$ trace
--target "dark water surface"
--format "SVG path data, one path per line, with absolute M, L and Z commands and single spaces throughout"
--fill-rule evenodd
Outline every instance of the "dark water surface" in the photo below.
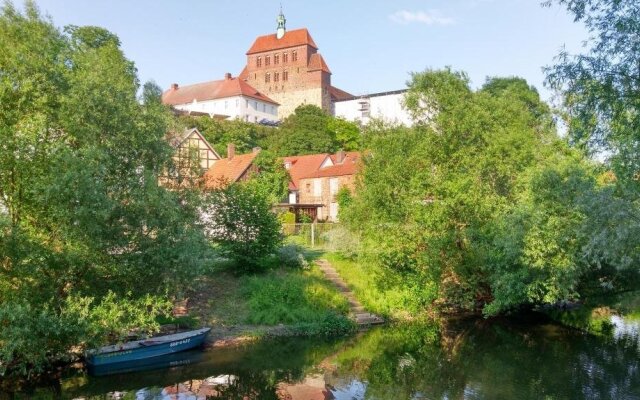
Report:
M 164 361 L 166 368 L 93 378 L 82 372 L 72 373 L 49 386 L 36 389 L 30 393 L 14 394 L 15 398 L 111 399 L 350 399 L 640 399 L 640 341 L 638 335 L 639 320 L 628 320 L 609 338 L 594 337 L 570 330 L 536 316 L 515 319 L 459 320 L 438 324 L 415 324 L 377 328 L 350 338 L 330 341 L 293 339 L 274 340 L 232 349 L 210 349 L 204 352 L 188 352 Z

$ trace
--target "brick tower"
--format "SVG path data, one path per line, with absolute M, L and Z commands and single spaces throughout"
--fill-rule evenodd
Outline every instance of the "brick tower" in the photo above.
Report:
M 277 116 L 281 119 L 293 113 L 296 107 L 302 104 L 314 104 L 331 114 L 332 102 L 338 100 L 344 100 L 354 97 L 348 93 L 336 88 L 331 85 L 331 72 L 306 28 L 289 31 L 286 30 L 286 20 L 281 10 L 277 20 L 277 29 L 275 34 L 266 35 L 258 37 L 247 52 L 247 64 L 239 76 L 252 86 L 280 104 Z

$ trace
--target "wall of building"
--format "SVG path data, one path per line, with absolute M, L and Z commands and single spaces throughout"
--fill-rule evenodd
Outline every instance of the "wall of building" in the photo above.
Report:
M 302 204 L 324 204 L 318 211 L 318 220 L 327 220 L 331 222 L 336 222 L 339 209 L 337 202 L 337 193 L 341 188 L 346 187 L 353 191 L 355 186 L 355 175 L 343 175 L 345 176 L 313 178 L 307 178 L 299 180 L 298 202 Z M 332 180 L 338 184 L 332 187 Z
M 232 119 L 238 118 L 253 123 L 261 121 L 263 119 L 274 121 L 278 119 L 278 106 L 274 104 L 265 102 L 252 98 L 244 96 L 235 96 L 226 98 L 181 104 L 173 106 L 177 109 L 187 111 L 193 111 L 209 113 L 211 115 L 224 115 Z
M 333 103 L 333 111 L 335 116 L 344 118 L 351 121 L 360 122 L 366 125 L 372 118 L 381 119 L 389 122 L 402 124 L 406 126 L 412 126 L 413 122 L 408 112 L 404 109 L 403 104 L 405 90 L 385 93 L 360 96 L 352 100 L 340 101 Z

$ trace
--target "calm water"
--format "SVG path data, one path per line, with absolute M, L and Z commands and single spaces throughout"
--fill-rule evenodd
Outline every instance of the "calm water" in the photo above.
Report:
M 640 399 L 640 341 L 638 335 L 639 320 L 625 320 L 609 339 L 588 336 L 531 316 L 517 319 L 450 321 L 444 324 L 417 324 L 374 329 L 351 338 L 331 341 L 285 339 L 250 345 L 235 349 L 213 349 L 203 352 L 184 353 L 166 361 L 168 368 L 97 377 L 78 372 L 28 394 L 18 394 L 16 398 L 112 399 L 358 399 Z

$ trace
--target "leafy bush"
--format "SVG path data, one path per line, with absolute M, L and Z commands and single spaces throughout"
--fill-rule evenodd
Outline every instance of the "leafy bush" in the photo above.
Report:
M 305 269 L 309 267 L 309 263 L 304 256 L 302 247 L 296 244 L 288 244 L 281 247 L 278 251 L 278 258 L 281 266 L 285 267 L 296 268 L 300 268 Z
M 218 245 L 222 254 L 236 262 L 237 272 L 246 272 L 266 269 L 265 258 L 275 252 L 282 240 L 279 223 L 276 216 L 271 210 L 271 205 L 266 197 L 260 192 L 248 186 L 233 184 L 224 188 L 216 189 L 205 195 L 204 204 L 202 208 L 201 219 L 208 237 L 213 243 Z

